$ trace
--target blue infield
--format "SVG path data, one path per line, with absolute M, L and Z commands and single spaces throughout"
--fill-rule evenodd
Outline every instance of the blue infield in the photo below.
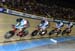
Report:
M 75 37 L 69 36 L 68 37 L 64 37 L 54 38 L 50 38 L 49 40 L 49 38 L 37 40 L 30 40 L 29 42 L 27 41 L 18 42 L 14 44 L 1 45 L 0 47 L 0 51 L 18 51 L 28 49 L 41 46 L 51 44 L 62 42 L 73 40 L 75 40 Z

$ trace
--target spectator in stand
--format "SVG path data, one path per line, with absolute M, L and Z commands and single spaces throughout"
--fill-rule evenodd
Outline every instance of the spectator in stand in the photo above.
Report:
M 60 18 L 61 19 L 63 17 L 64 18 L 64 15 L 65 17 L 68 17 L 69 14 L 71 19 L 71 16 L 75 17 L 74 15 L 75 15 L 75 12 L 74 12 L 75 11 L 74 9 L 72 10 L 71 8 L 64 8 L 65 7 L 57 6 L 55 3 L 53 3 L 53 0 L 52 3 L 50 5 L 46 5 L 44 3 L 41 3 L 41 2 L 43 2 L 43 1 L 39 1 L 37 2 L 37 1 L 34 2 L 34 1 L 31 1 L 31 0 L 0 0 L 0 3 L 3 3 L 3 5 L 6 3 L 8 8 L 10 8 L 10 9 L 14 8 L 14 10 L 20 11 L 19 10 L 25 11 L 26 13 L 36 14 L 36 15 L 43 15 L 43 16 L 46 16 L 47 14 L 51 15 L 51 17 L 55 17 L 55 19 L 59 19 Z M 40 2 L 40 3 L 37 3 Z M 16 4 L 16 3 L 18 3 Z M 58 17 L 56 18 L 56 17 Z
M 6 0 L 1 0 L 2 4 L 5 5 L 6 4 Z

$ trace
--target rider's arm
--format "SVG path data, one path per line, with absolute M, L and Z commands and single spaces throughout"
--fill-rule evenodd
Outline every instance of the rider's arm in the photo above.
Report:
M 18 23 L 14 26 L 19 27 L 24 27 L 24 21 Z
M 37 25 L 40 27 L 44 25 L 42 24 Z
M 15 26 L 17 27 L 21 25 L 21 23 L 17 23 Z

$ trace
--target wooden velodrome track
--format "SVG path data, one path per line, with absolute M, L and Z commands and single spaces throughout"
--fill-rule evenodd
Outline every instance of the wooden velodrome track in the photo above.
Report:
M 8 31 L 12 29 L 11 26 L 13 24 L 17 24 L 15 22 L 17 21 L 15 21 L 18 17 L 19 16 L 15 16 L 6 14 L 0 13 L 0 42 L 2 42 L 12 40 L 19 40 L 20 38 L 15 35 L 15 36 L 10 39 L 6 39 L 4 38 L 4 34 Z M 22 38 L 26 39 L 31 39 L 31 36 L 30 35 L 33 30 L 35 30 L 36 25 L 38 25 L 40 21 L 40 20 L 31 19 L 29 18 L 24 18 L 28 20 L 29 20 L 30 24 L 30 28 L 28 28 L 29 32 L 29 33 L 30 34 L 25 37 Z M 55 26 L 55 23 L 54 22 L 50 22 L 52 23 L 49 25 L 51 25 L 49 29 L 48 27 L 48 32 L 54 28 L 51 28 Z M 70 35 L 73 36 L 74 36 L 75 31 L 75 27 L 74 26 Z M 33 37 L 36 38 L 40 38 L 42 36 L 37 35 L 39 36 Z M 47 33 L 44 37 L 48 37 Z M 65 26 L 61 29 L 63 30 L 65 27 Z M 59 34 L 59 36 L 60 36 L 60 35 Z

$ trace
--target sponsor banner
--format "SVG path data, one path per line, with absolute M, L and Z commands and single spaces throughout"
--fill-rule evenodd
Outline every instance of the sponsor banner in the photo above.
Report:
M 62 21 L 66 24 L 69 22 L 67 21 Z M 55 20 L 55 22 L 58 22 L 62 20 L 60 20 Z M 75 26 L 75 22 L 71 22 L 74 24 Z
M 6 13 L 19 16 L 30 18 L 37 19 L 41 20 L 43 17 L 30 14 L 20 12 L 8 9 L 7 8 Z M 48 21 L 52 22 L 50 21 L 58 22 L 61 20 L 53 20 L 49 18 L 48 17 Z M 69 22 L 67 21 L 62 21 L 66 24 Z M 73 22 L 74 23 L 75 25 L 75 22 Z
M 8 9 L 7 9 L 6 13 L 15 15 L 22 16 L 23 16 L 23 13 L 16 11 Z
M 8 9 L 7 9 L 6 13 L 15 15 L 20 16 L 31 18 L 36 19 L 42 19 L 43 17 L 30 14 L 20 12 Z
M 5 12 L 3 11 L 7 10 L 1 7 L 0 8 L 0 12 Z

